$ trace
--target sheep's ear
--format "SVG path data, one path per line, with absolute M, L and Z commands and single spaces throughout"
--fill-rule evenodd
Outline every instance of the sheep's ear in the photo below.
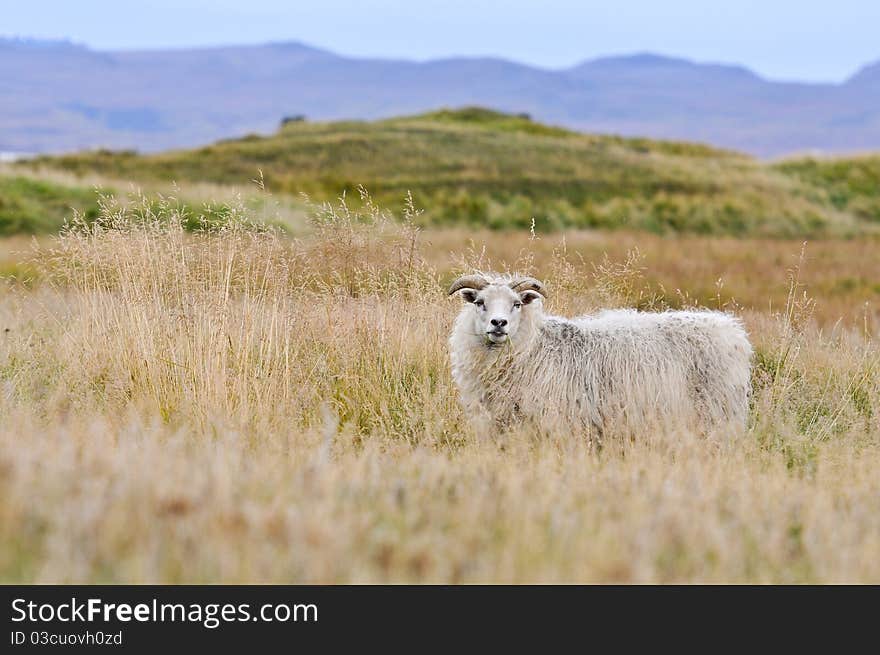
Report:
M 521 293 L 520 296 L 521 301 L 524 305 L 528 305 L 533 301 L 542 298 L 540 294 L 532 290 L 528 290 Z
M 467 289 L 462 289 L 460 296 L 468 303 L 472 303 L 476 300 L 477 296 L 477 290 L 469 289 L 465 288 Z

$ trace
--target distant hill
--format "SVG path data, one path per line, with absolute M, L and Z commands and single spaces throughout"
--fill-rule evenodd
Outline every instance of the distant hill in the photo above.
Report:
M 843 84 L 807 84 L 768 81 L 741 67 L 700 63 L 648 54 L 592 60 L 566 70 L 547 70 L 493 58 L 456 58 L 423 62 L 350 58 L 298 43 L 178 50 L 103 52 L 64 42 L 0 40 L 0 152 L 57 152 L 99 147 L 130 148 L 147 151 L 193 146 L 252 132 L 271 133 L 285 115 L 303 114 L 312 120 L 373 119 L 426 111 L 441 106 L 481 105 L 511 112 L 527 112 L 537 119 L 577 130 L 706 142 L 763 156 L 810 150 L 838 152 L 880 149 L 880 63 L 867 66 Z
M 122 180 L 135 180 L 148 187 L 173 181 L 246 185 L 261 172 L 267 189 L 275 194 L 309 194 L 314 200 L 334 200 L 345 191 L 353 204 L 358 201 L 357 187 L 363 184 L 383 207 L 400 207 L 410 190 L 417 206 L 425 211 L 417 220 L 428 225 L 461 224 L 497 228 L 528 228 L 533 217 L 541 231 L 563 227 L 644 229 L 654 231 L 778 236 L 849 235 L 880 231 L 880 156 L 828 161 L 801 159 L 770 165 L 738 153 L 696 144 L 584 134 L 539 123 L 527 117 L 474 108 L 447 110 L 373 122 L 290 122 L 272 136 L 249 136 L 195 149 L 146 155 L 106 151 L 40 158 L 17 166 L 58 168 L 78 175 L 99 174 Z

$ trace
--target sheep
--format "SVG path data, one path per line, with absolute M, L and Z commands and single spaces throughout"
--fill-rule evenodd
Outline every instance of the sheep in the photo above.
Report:
M 747 418 L 752 348 L 740 319 L 729 314 L 710 310 L 645 312 L 628 309 L 610 310 L 570 319 L 544 314 L 542 302 L 547 293 L 544 283 L 530 277 L 477 274 L 460 277 L 449 288 L 448 295 L 459 293 L 465 302 L 455 322 L 449 341 L 452 372 L 464 411 L 480 426 L 498 431 L 531 420 L 544 430 L 580 429 L 600 441 L 606 434 L 625 434 L 634 437 L 654 427 L 683 427 L 701 435 L 743 432 Z

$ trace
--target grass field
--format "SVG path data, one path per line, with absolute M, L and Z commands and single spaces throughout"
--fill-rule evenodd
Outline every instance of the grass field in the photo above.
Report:
M 21 176 L 35 169 L 49 169 L 86 177 L 103 176 L 112 184 L 134 180 L 145 188 L 165 187 L 173 180 L 188 188 L 191 184 L 251 185 L 252 179 L 278 196 L 297 197 L 304 192 L 317 201 L 334 201 L 344 191 L 355 205 L 362 184 L 382 206 L 398 207 L 409 191 L 423 212 L 416 221 L 425 226 L 477 226 L 499 230 L 528 229 L 533 219 L 541 232 L 565 229 L 630 229 L 662 234 L 681 233 L 761 237 L 800 237 L 855 236 L 880 233 L 880 197 L 877 190 L 880 162 L 877 156 L 830 160 L 798 159 L 769 164 L 737 153 L 694 144 L 576 133 L 478 107 L 371 122 L 289 123 L 272 136 L 253 135 L 196 149 L 148 155 L 102 151 L 36 159 L 15 167 Z
M 668 234 L 661 236 L 630 231 L 498 232 L 443 225 L 416 230 L 424 215 L 387 221 L 367 202 L 314 208 L 307 223 L 298 209 L 283 208 L 293 233 L 262 229 L 252 221 L 275 201 L 238 208 L 230 191 L 228 212 L 193 232 L 193 210 L 157 196 L 113 204 L 58 237 L 7 240 L 0 307 L 0 582 L 880 582 L 880 352 L 877 347 L 880 270 L 876 237 L 811 241 Z M 540 439 L 524 432 L 484 439 L 474 434 L 458 407 L 448 368 L 445 342 L 460 301 L 445 298 L 444 285 L 458 272 L 476 267 L 516 270 L 541 277 L 550 287 L 549 310 L 567 315 L 615 305 L 651 309 L 698 304 L 735 310 L 744 317 L 757 351 L 749 429 L 738 441 L 719 443 L 684 434 L 647 434 L 594 451 L 575 433 Z M 190 198 L 213 192 L 187 189 Z

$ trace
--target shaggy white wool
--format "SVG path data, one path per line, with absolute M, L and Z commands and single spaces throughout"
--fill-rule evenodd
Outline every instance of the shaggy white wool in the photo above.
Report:
M 516 325 L 503 343 L 491 343 L 483 330 L 485 309 L 471 302 L 464 304 L 450 337 L 452 371 L 465 411 L 474 419 L 495 430 L 531 419 L 546 429 L 585 429 L 597 435 L 623 433 L 635 436 L 650 428 L 678 426 L 704 433 L 741 432 L 747 419 L 752 349 L 741 321 L 730 314 L 712 311 L 673 311 L 650 313 L 627 310 L 606 310 L 597 314 L 568 319 L 544 314 L 540 296 L 512 310 Z M 496 278 L 471 298 L 478 302 L 484 298 L 501 306 L 498 296 L 509 293 L 510 278 Z

